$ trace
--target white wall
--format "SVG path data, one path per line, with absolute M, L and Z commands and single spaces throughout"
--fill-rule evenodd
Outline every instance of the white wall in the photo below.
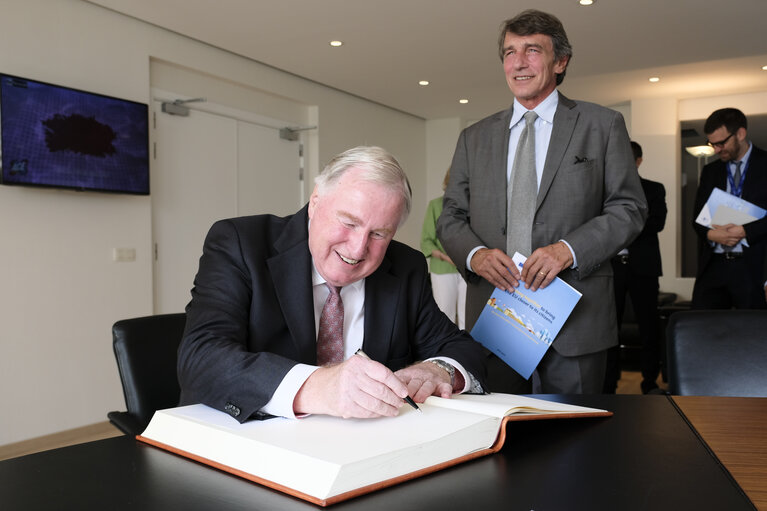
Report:
M 111 324 L 119 319 L 152 313 L 151 198 L 0 186 L 0 410 L 0 445 L 105 420 L 107 411 L 125 408 L 111 346 Z M 393 151 L 409 174 L 416 197 L 426 197 L 426 138 L 425 121 L 316 84 L 78 0 L 3 0 L 0 21 L 0 71 L 8 73 L 146 103 L 150 101 L 150 62 L 155 59 L 216 76 L 271 95 L 308 105 L 309 124 L 318 124 L 315 153 L 307 155 L 312 173 L 337 152 L 359 144 L 376 144 Z M 417 248 L 426 201 L 415 200 L 411 219 L 397 236 Z M 136 262 L 116 263 L 110 261 L 113 247 L 135 247 Z M 258 113 L 278 118 L 294 118 L 278 101 L 270 101 Z
M 664 229 L 659 235 L 663 273 L 660 282 L 660 290 L 668 292 L 674 292 L 682 299 L 690 299 L 694 279 L 681 279 L 681 247 L 679 243 L 682 217 L 680 195 L 681 186 L 680 155 L 679 150 L 680 144 L 679 121 L 677 112 L 678 102 L 674 97 L 656 100 L 635 100 L 631 102 L 631 137 L 643 147 L 643 162 L 639 170 L 640 175 L 648 179 L 662 183 L 665 187 L 668 212 Z
M 464 126 L 464 122 L 459 118 L 449 118 L 426 121 L 427 155 L 427 181 L 425 201 L 428 201 L 443 194 L 442 187 L 445 173 L 450 165 L 459 135 Z

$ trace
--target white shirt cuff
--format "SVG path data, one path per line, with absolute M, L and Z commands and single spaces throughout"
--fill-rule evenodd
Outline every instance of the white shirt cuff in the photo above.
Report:
M 297 364 L 287 373 L 269 401 L 260 411 L 273 415 L 294 419 L 297 418 L 293 409 L 294 400 L 298 392 L 308 378 L 319 367 L 305 364 Z
M 474 254 L 479 250 L 488 247 L 482 246 L 477 246 L 469 252 L 469 253 L 466 260 L 466 267 L 468 270 L 473 272 L 470 262 Z
M 574 269 L 578 267 L 577 259 L 575 254 L 574 251 L 571 246 L 566 240 L 562 239 L 558 241 L 560 241 L 564 243 L 570 251 L 573 259 L 573 263 L 570 268 Z

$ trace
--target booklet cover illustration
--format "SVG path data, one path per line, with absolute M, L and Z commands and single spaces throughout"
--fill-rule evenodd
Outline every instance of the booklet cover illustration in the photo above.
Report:
M 494 353 L 523 377 L 528 379 L 559 332 L 580 298 L 582 294 L 558 277 L 545 288 L 533 291 L 521 285 L 512 293 L 495 288 L 471 332 L 472 337 Z M 516 252 L 512 259 L 520 270 L 527 258 Z

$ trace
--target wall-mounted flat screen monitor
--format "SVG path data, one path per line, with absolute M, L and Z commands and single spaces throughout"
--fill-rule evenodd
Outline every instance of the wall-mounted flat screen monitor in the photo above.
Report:
M 1 164 L 0 183 L 8 185 L 27 185 L 134 194 L 149 194 L 148 107 L 144 104 L 0 73 L 0 138 Z

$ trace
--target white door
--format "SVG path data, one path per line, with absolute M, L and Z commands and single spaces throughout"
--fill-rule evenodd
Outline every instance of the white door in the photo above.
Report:
M 288 214 L 296 211 L 303 201 L 301 195 L 299 143 L 280 139 L 277 129 L 263 127 L 227 116 L 192 109 L 187 117 L 162 114 L 160 102 L 156 102 L 154 109 L 155 122 L 154 137 L 156 152 L 151 179 L 153 237 L 155 245 L 154 278 L 154 309 L 157 314 L 183 311 L 189 300 L 205 236 L 212 223 L 219 219 L 248 214 L 265 213 Z
M 304 203 L 300 172 L 299 142 L 280 139 L 276 130 L 247 122 L 238 121 L 238 167 L 239 171 L 237 188 L 238 198 L 238 215 L 246 215 L 268 213 L 285 216 L 296 212 Z

